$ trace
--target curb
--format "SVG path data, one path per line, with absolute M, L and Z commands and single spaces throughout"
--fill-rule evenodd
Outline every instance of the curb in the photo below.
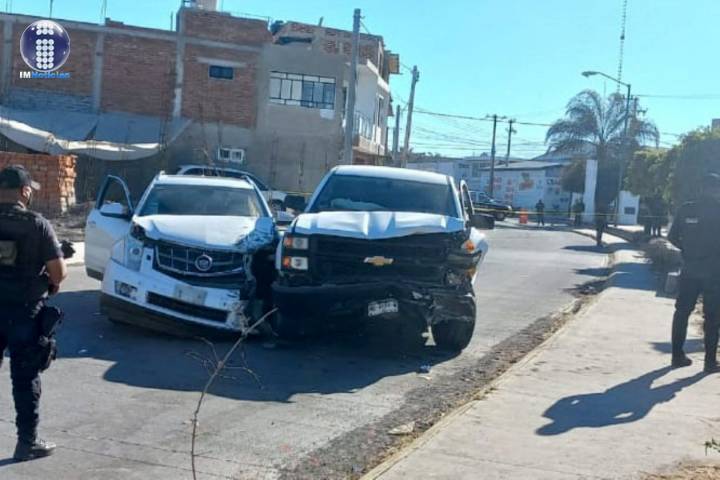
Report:
M 492 381 L 476 392 L 471 400 L 448 413 L 414 440 L 391 455 L 368 472 L 360 477 L 360 480 L 376 480 L 380 478 L 392 468 L 404 459 L 424 446 L 438 433 L 445 428 L 456 418 L 463 414 L 486 395 L 492 391 L 508 376 L 513 374 L 541 353 L 545 348 L 556 340 L 584 308 L 595 302 L 602 294 L 602 290 L 589 300 L 577 298 L 552 315 L 557 316 L 572 316 L 556 331 L 531 351 Z M 603 290 L 612 286 L 616 271 L 615 256 L 613 252 L 609 252 L 605 260 L 609 272 L 604 284 Z M 572 229 L 568 229 L 574 233 L 594 239 L 594 235 Z M 619 243 L 630 243 L 626 241 Z

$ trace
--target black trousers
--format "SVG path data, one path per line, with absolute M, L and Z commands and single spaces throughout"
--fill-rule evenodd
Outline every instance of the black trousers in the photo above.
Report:
M 672 327 L 672 351 L 674 356 L 682 356 L 687 335 L 688 321 L 690 316 L 695 308 L 698 298 L 702 293 L 704 309 L 704 332 L 705 358 L 706 362 L 715 362 L 717 357 L 718 337 L 718 331 L 720 327 L 720 279 L 714 278 L 704 279 L 682 273 L 679 279 L 679 285 Z
M 39 405 L 41 393 L 41 384 L 38 365 L 36 359 L 32 356 L 37 353 L 33 347 L 37 344 L 39 333 L 39 326 L 35 318 L 43 304 L 41 303 L 30 305 L 0 305 L 0 355 L 4 355 L 5 348 L 9 349 L 13 398 L 16 411 L 16 422 L 18 439 L 27 442 L 33 442 L 36 438 L 39 419 Z

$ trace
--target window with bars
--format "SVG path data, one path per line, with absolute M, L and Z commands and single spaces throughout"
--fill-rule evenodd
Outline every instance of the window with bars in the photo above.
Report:
M 335 78 L 280 72 L 271 72 L 270 79 L 270 102 L 279 104 L 324 109 L 335 109 Z

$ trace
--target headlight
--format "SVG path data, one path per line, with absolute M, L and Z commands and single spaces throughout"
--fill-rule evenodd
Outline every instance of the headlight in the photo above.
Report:
M 306 237 L 297 236 L 289 235 L 285 235 L 283 239 L 283 245 L 286 249 L 305 250 L 309 249 L 309 239 Z
M 139 271 L 140 269 L 144 246 L 142 241 L 139 240 L 132 235 L 127 235 L 114 244 L 111 257 L 113 261 L 114 261 L 133 271 Z
M 282 260 L 282 264 L 283 268 L 287 269 L 307 271 L 309 266 L 308 259 L 307 257 L 289 256 L 285 256 Z

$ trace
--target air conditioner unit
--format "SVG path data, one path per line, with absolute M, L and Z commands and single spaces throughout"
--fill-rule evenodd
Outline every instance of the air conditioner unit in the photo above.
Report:
M 243 164 L 245 159 L 245 149 L 239 148 L 218 147 L 217 152 L 217 156 L 216 160 L 219 162 L 223 162 L 237 164 Z

